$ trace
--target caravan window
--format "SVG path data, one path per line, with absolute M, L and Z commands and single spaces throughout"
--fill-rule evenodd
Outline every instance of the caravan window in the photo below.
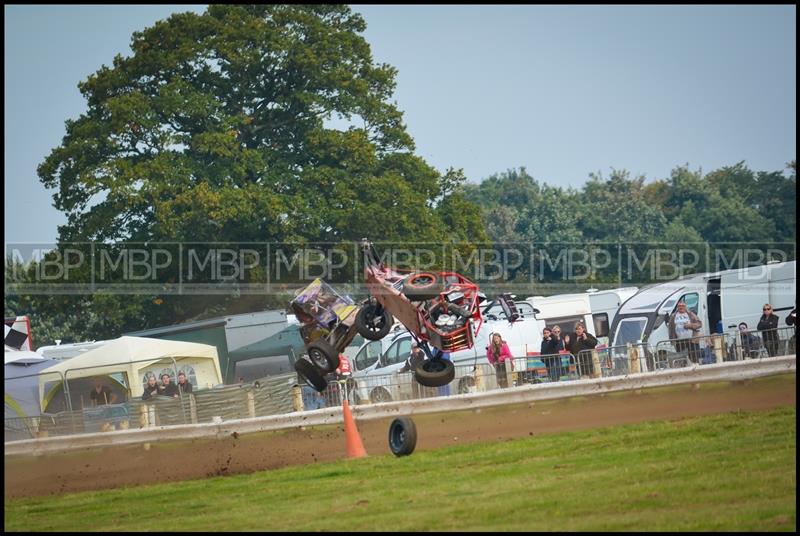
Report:
M 594 335 L 597 337 L 607 337 L 609 333 L 609 322 L 607 313 L 596 313 L 592 315 L 593 319 L 594 329 Z

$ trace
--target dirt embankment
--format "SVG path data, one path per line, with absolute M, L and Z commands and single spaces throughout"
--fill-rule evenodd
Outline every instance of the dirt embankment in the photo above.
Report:
M 175 481 L 250 472 L 293 465 L 337 460 L 345 457 L 344 428 L 340 425 L 243 435 L 222 440 L 198 440 L 152 444 L 147 450 L 141 445 L 103 448 L 37 456 L 5 456 L 5 497 L 9 498 L 151 484 L 155 481 Z M 755 380 L 665 388 L 496 407 L 486 409 L 421 415 L 413 417 L 418 430 L 417 450 L 435 449 L 446 445 L 502 440 L 525 436 L 662 419 L 672 419 L 740 410 L 757 410 L 796 405 L 796 374 L 787 374 Z M 390 419 L 357 422 L 367 452 L 372 455 L 389 454 L 387 436 Z

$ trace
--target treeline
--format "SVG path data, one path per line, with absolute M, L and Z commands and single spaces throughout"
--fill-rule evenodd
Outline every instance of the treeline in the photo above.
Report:
M 796 162 L 791 160 L 786 171 L 752 171 L 743 162 L 704 174 L 687 166 L 675 167 L 669 178 L 646 181 L 644 177 L 632 177 L 626 170 L 613 170 L 608 178 L 594 173 L 581 189 L 557 187 L 542 183 L 530 176 L 523 167 L 490 176 L 478 184 L 466 184 L 462 187 L 466 198 L 480 206 L 490 240 L 502 243 L 535 242 L 560 242 L 575 243 L 600 242 L 705 243 L 745 242 L 756 243 L 792 242 L 796 241 Z

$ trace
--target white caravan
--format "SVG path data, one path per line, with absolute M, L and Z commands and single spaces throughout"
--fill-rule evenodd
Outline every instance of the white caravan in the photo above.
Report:
M 482 306 L 484 322 L 474 339 L 474 345 L 468 349 L 453 353 L 449 356 L 456 368 L 454 381 L 449 385 L 454 385 L 458 393 L 467 392 L 472 383 L 472 370 L 475 365 L 488 364 L 486 354 L 491 334 L 496 332 L 501 334 L 515 357 L 524 357 L 529 352 L 538 352 L 541 347 L 541 333 L 545 323 L 535 317 L 535 309 L 525 301 L 515 303 L 520 317 L 511 323 L 497 300 Z M 407 330 L 402 329 L 377 341 L 368 341 L 360 348 L 352 362 L 353 376 L 356 385 L 355 392 L 356 399 L 378 402 L 402 399 L 404 395 L 411 393 L 411 374 L 394 375 L 404 364 L 410 353 L 413 337 Z M 449 386 L 435 388 L 423 388 L 433 392 L 449 390 Z
M 779 326 L 783 326 L 785 317 L 795 306 L 796 282 L 796 261 L 791 261 L 744 268 L 690 275 L 679 279 L 646 287 L 622 304 L 611 326 L 611 347 L 622 347 L 628 344 L 647 343 L 652 350 L 657 350 L 658 343 L 669 340 L 668 325 L 669 316 L 676 310 L 678 301 L 682 300 L 702 321 L 701 336 L 733 329 L 743 320 L 754 330 L 762 313 L 762 305 L 769 302 L 781 320 Z M 647 366 L 653 367 L 652 356 L 648 355 Z
M 608 344 L 609 328 L 620 306 L 624 302 L 638 291 L 638 287 L 622 287 L 615 289 L 599 291 L 591 289 L 584 293 L 563 294 L 545 297 L 541 296 L 528 297 L 526 301 L 538 310 L 536 317 L 545 322 L 546 327 L 560 326 L 563 334 L 573 331 L 576 323 L 582 321 L 590 333 L 597 338 L 599 344 Z

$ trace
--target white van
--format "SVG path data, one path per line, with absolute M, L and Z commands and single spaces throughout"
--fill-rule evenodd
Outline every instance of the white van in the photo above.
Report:
M 627 344 L 647 343 L 650 350 L 657 351 L 659 343 L 669 340 L 668 323 L 670 315 L 676 310 L 678 301 L 685 301 L 688 309 L 696 313 L 702 322 L 701 336 L 733 329 L 741 322 L 745 322 L 754 330 L 762 313 L 762 304 L 770 303 L 783 324 L 783 319 L 795 306 L 796 282 L 796 261 L 791 261 L 744 268 L 690 275 L 676 280 L 645 287 L 621 305 L 611 327 L 611 347 L 623 347 Z M 647 366 L 654 367 L 652 356 L 648 355 Z
M 410 353 L 413 336 L 406 330 L 400 330 L 377 341 L 368 341 L 360 348 L 352 362 L 356 404 L 361 400 L 380 402 L 411 398 L 411 374 L 392 374 L 402 367 Z M 510 323 L 496 300 L 485 305 L 482 309 L 484 321 L 474 339 L 474 344 L 471 348 L 453 353 L 449 356 L 456 368 L 455 377 L 451 384 L 457 393 L 467 392 L 472 380 L 472 370 L 475 365 L 488 363 L 486 355 L 491 333 L 499 332 L 515 357 L 524 357 L 529 352 L 538 352 L 541 347 L 541 333 L 545 323 L 535 317 L 535 310 L 530 304 L 523 302 L 516 303 L 520 318 Z M 447 391 L 449 386 L 427 389 Z
M 609 344 L 609 328 L 620 306 L 624 302 L 638 291 L 638 287 L 622 287 L 615 289 L 599 291 L 591 289 L 584 293 L 561 294 L 547 297 L 541 296 L 528 297 L 525 301 L 538 310 L 536 317 L 544 321 L 546 326 L 551 328 L 555 325 L 559 325 L 564 333 L 572 332 L 576 323 L 581 322 L 586 326 L 589 332 L 597 338 L 599 344 Z

